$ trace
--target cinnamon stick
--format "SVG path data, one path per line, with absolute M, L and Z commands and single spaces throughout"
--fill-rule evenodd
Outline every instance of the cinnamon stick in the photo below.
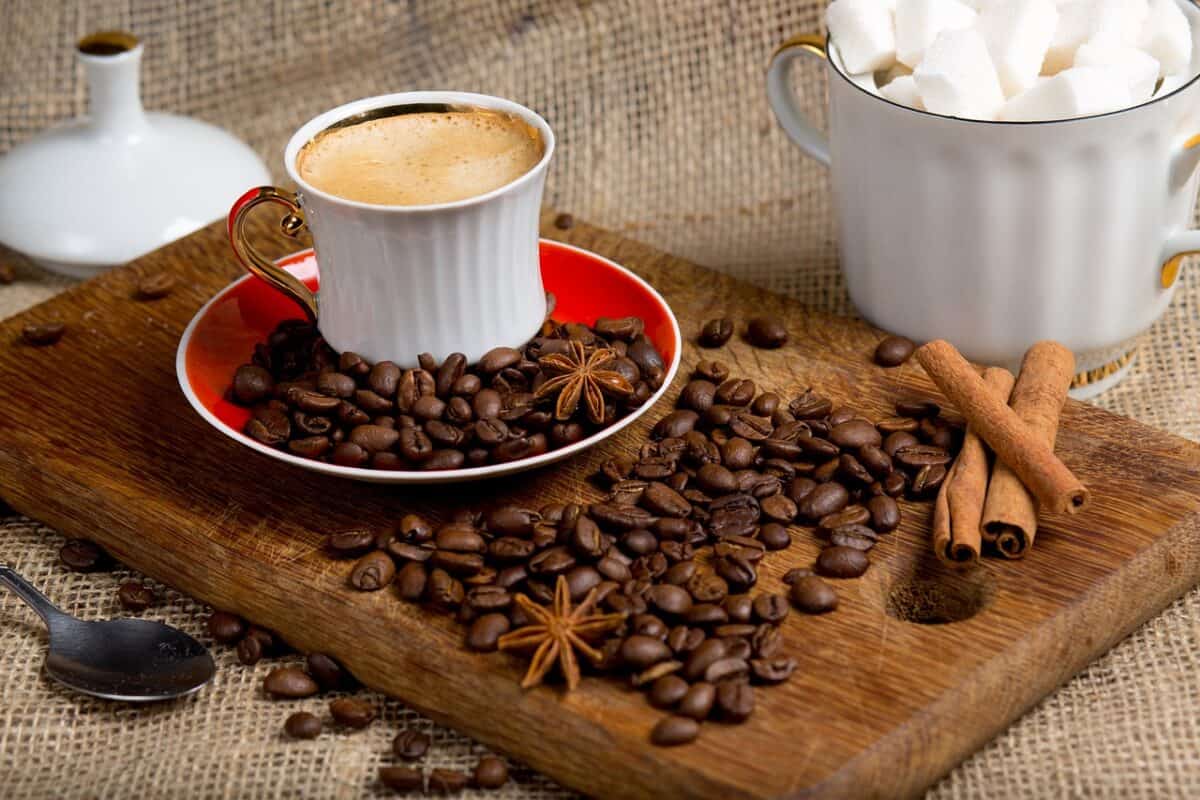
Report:
M 916 350 L 918 360 L 946 397 L 957 406 L 967 422 L 1002 461 L 1007 464 L 1036 499 L 1042 511 L 1076 513 L 1088 503 L 1089 492 L 1053 452 L 1042 436 L 1021 420 L 1003 400 L 993 394 L 980 376 L 952 345 L 939 339 Z
M 985 499 L 988 493 L 988 455 L 983 442 L 974 429 L 968 426 L 961 449 L 949 473 L 942 483 L 935 503 L 933 522 L 933 544 L 935 553 L 942 562 L 956 568 L 966 568 L 978 564 L 981 548 L 981 524 Z M 996 397 L 1007 399 L 1014 385 L 1014 377 L 1007 369 L 989 368 L 984 372 L 983 383 Z
M 1025 355 L 1018 378 L 1011 394 L 1010 407 L 1050 447 L 1054 446 L 1061 412 L 1075 369 L 1074 357 L 1071 351 L 1057 342 L 1036 343 Z M 984 541 L 994 544 L 1000 554 L 1008 558 L 1022 558 L 1033 544 L 1037 529 L 1037 512 L 1033 498 L 1010 468 L 1001 461 L 997 461 L 987 493 L 982 519 Z

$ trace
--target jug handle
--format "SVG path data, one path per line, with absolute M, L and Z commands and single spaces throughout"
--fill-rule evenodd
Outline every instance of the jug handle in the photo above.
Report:
M 807 116 L 798 106 L 790 81 L 790 68 L 793 62 L 802 57 L 814 57 L 826 62 L 828 58 L 825 38 L 815 34 L 800 34 L 783 43 L 773 55 L 767 73 L 767 88 L 768 100 L 781 127 L 807 155 L 827 167 L 831 164 L 828 136 L 811 123 Z

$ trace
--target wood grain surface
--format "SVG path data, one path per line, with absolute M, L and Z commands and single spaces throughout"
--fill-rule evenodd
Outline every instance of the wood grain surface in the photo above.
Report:
M 257 455 L 209 428 L 188 406 L 175 380 L 174 354 L 182 330 L 203 301 L 240 273 L 217 224 L 0 324 L 0 495 L 18 510 L 71 536 L 94 538 L 127 564 L 202 600 L 280 632 L 298 649 L 332 652 L 366 683 L 586 794 L 603 797 L 890 797 L 916 795 L 1066 679 L 1200 579 L 1200 446 L 1075 402 L 1065 410 L 1057 452 L 1094 493 L 1085 514 L 1045 520 L 1034 550 L 1023 563 L 992 560 L 965 576 L 948 573 L 934 559 L 927 541 L 929 505 L 906 505 L 902 529 L 882 541 L 864 578 L 839 584 L 841 608 L 818 619 L 794 613 L 784 623 L 785 640 L 801 669 L 782 687 L 760 692 L 758 712 L 742 727 L 708 723 L 697 743 L 671 750 L 651 747 L 646 737 L 660 713 L 618 681 L 589 678 L 569 697 L 555 687 L 519 690 L 523 662 L 509 655 L 467 653 L 457 623 L 399 600 L 392 590 L 365 595 L 346 587 L 349 563 L 329 560 L 320 550 L 324 533 L 351 525 L 384 523 L 409 510 L 441 517 L 462 506 L 483 508 L 498 502 L 587 502 L 601 494 L 586 478 L 614 451 L 634 452 L 652 422 L 668 408 L 701 352 L 692 344 L 701 321 L 722 312 L 741 320 L 766 311 L 786 315 L 792 339 L 781 351 L 755 351 L 738 338 L 716 355 L 763 387 L 791 394 L 810 385 L 877 418 L 897 396 L 937 396 L 915 363 L 885 372 L 868 360 L 879 333 L 863 323 L 812 313 L 789 301 L 584 224 L 563 233 L 546 224 L 546 233 L 611 257 L 647 278 L 671 302 L 687 339 L 680 381 L 661 407 L 607 446 L 540 472 L 461 487 L 403 489 L 357 484 L 307 473 Z M 768 556 L 758 589 L 777 590 L 787 568 L 810 565 L 819 545 L 809 529 L 795 528 L 792 548 Z M 24 323 L 61 318 L 70 326 L 56 346 L 36 349 L 18 342 Z M 134 299 L 139 273 L 167 269 L 180 280 L 173 294 L 152 303 Z

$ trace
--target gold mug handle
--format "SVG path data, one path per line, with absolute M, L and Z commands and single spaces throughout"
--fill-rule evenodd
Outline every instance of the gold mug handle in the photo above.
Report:
M 318 310 L 317 297 L 303 282 L 264 256 L 254 248 L 245 233 L 244 226 L 248 212 L 261 203 L 274 203 L 284 206 L 289 212 L 280 220 L 281 233 L 293 238 L 307 225 L 296 196 L 293 192 L 270 186 L 262 186 L 249 190 L 235 202 L 229 213 L 227 226 L 229 239 L 236 256 L 246 269 L 300 305 L 310 322 L 316 323 Z

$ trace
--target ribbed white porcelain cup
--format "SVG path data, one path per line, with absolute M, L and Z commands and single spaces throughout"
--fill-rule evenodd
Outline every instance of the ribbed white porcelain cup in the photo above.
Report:
M 1025 123 L 971 121 L 941 116 L 897 105 L 864 88 L 842 66 L 834 40 L 800 35 L 777 50 L 767 76 L 768 97 L 782 127 L 808 155 L 830 168 L 839 225 L 840 260 L 851 299 L 864 316 L 883 329 L 920 341 L 947 338 L 973 361 L 1016 367 L 1024 351 L 1037 340 L 1057 339 L 1076 353 L 1075 397 L 1093 396 L 1119 381 L 1133 360 L 1134 340 L 1163 313 L 1173 294 L 1181 256 L 1200 250 L 1200 232 L 1189 230 L 1196 193 L 1195 168 L 1200 154 L 1200 83 L 1195 79 L 1136 108 L 1082 119 Z M 828 43 L 829 134 L 817 130 L 805 117 L 790 83 L 790 63 L 802 56 L 824 57 Z M 1197 31 L 1200 13 L 1191 2 L 1180 2 Z M 1194 45 L 1193 64 L 1200 64 L 1200 45 Z
M 494 346 L 519 346 L 535 335 L 544 320 L 547 308 L 539 264 L 539 216 L 546 172 L 556 144 L 550 127 L 540 116 L 518 104 L 500 98 L 461 92 L 408 92 L 358 100 L 323 113 L 302 126 L 291 138 L 284 152 L 285 170 L 299 188 L 295 193 L 273 187 L 259 187 L 244 194 L 229 212 L 229 237 L 240 260 L 251 271 L 297 301 L 335 351 L 354 351 L 369 361 L 391 360 L 405 366 L 415 366 L 417 353 L 429 352 L 439 360 L 460 351 L 473 363 Z M 386 206 L 353 201 L 318 190 L 301 177 L 296 161 L 304 145 L 336 124 L 414 111 L 433 111 L 467 107 L 514 114 L 539 132 L 544 148 L 543 156 L 532 169 L 505 186 L 464 200 L 433 205 Z M 311 230 L 320 272 L 319 298 L 255 249 L 242 230 L 248 210 L 263 202 L 274 202 L 289 209 L 280 227 L 291 236 L 306 226 Z

